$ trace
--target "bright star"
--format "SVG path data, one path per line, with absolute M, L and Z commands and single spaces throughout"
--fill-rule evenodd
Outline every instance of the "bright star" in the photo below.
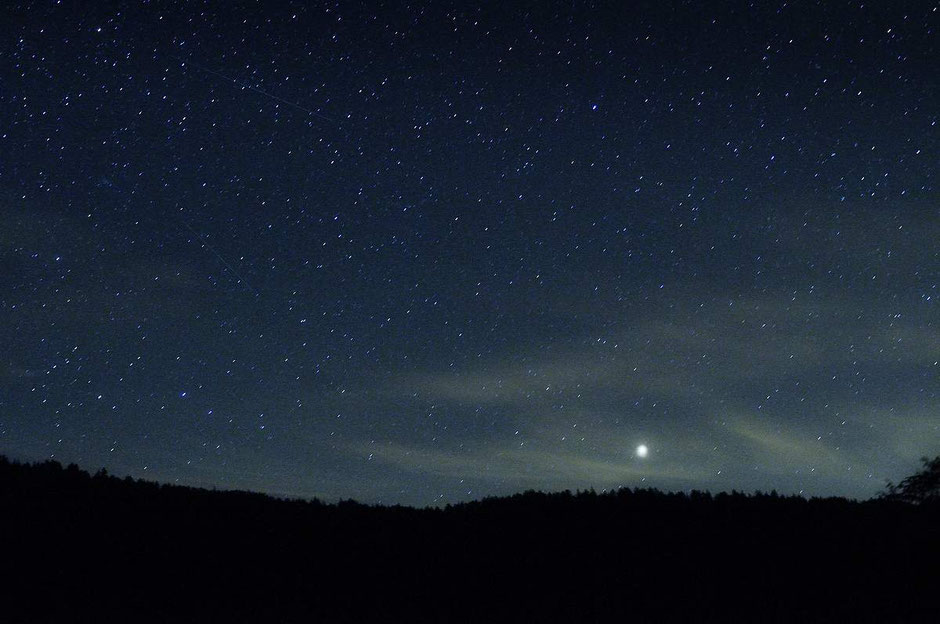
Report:
M 642 458 L 646 458 L 648 454 L 649 450 L 645 444 L 642 444 L 637 447 L 635 452 L 637 457 Z

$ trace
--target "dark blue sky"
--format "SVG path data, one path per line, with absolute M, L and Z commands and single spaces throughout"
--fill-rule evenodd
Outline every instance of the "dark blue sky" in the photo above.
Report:
M 0 73 L 0 452 L 22 459 L 52 458 L 138 477 L 333 499 L 432 504 L 524 490 L 652 485 L 666 489 L 756 489 L 866 497 L 917 468 L 917 458 L 940 450 L 940 269 L 938 9 L 935 3 L 508 3 L 484 9 L 446 3 L 6 3 Z

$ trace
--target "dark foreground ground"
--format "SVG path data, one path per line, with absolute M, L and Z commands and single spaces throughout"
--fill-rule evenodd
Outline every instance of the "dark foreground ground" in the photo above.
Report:
M 932 510 L 882 502 L 853 503 L 841 499 L 809 500 L 762 495 L 691 495 L 625 490 L 611 494 L 525 494 L 433 511 L 280 501 L 256 494 L 207 491 L 97 476 L 53 463 L 25 466 L 0 458 L 0 609 L 2 622 L 463 622 L 581 622 L 604 621 L 659 622 L 917 622 L 940 621 L 940 515 Z

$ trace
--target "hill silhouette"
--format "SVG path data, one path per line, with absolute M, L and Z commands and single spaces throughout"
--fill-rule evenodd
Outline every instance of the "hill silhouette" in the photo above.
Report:
M 670 493 L 625 489 L 614 492 L 527 493 L 440 508 L 421 509 L 281 500 L 255 493 L 211 491 L 94 474 L 53 462 L 22 464 L 0 457 L 0 548 L 3 571 L 3 621 L 246 622 L 494 621 L 543 622 L 639 621 L 882 622 L 921 621 L 937 612 L 940 517 L 936 505 L 911 505 L 895 500 L 808 499 L 767 494 Z

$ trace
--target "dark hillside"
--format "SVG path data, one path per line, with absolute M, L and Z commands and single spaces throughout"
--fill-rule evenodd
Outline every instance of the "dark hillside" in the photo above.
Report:
M 52 462 L 27 466 L 0 458 L 0 499 L 4 621 L 158 621 L 162 622 L 467 621 L 753 621 L 772 622 L 923 621 L 938 613 L 940 541 L 936 509 L 882 501 L 810 500 L 772 495 L 670 494 L 646 490 L 621 490 L 615 493 L 529 493 L 438 509 L 365 506 L 349 502 L 336 505 L 278 500 L 260 494 L 209 491 L 96 475 Z

